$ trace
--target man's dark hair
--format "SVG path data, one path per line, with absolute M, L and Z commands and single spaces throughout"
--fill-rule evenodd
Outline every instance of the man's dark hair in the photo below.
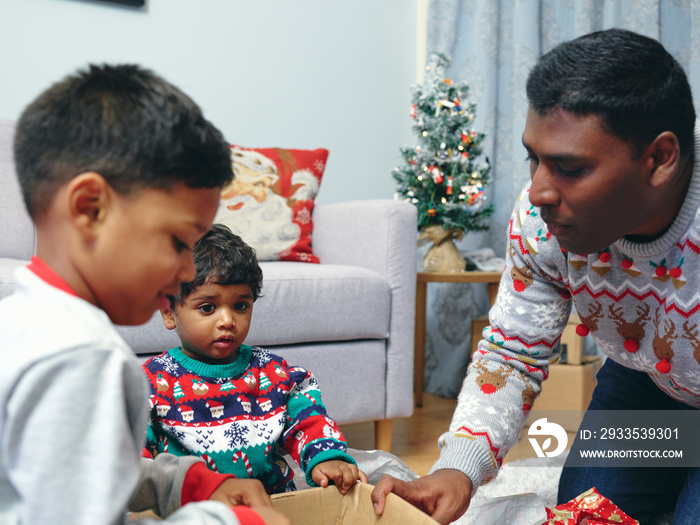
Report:
M 197 275 L 193 281 L 181 284 L 180 295 L 170 300 L 173 305 L 177 304 L 182 305 L 187 297 L 198 287 L 208 283 L 223 285 L 235 285 L 244 284 L 250 286 L 254 302 L 259 297 L 262 288 L 263 274 L 256 257 L 255 251 L 223 224 L 214 224 L 204 237 L 197 241 L 193 248 L 193 257 Z
M 204 118 L 200 109 L 186 94 L 152 72 L 135 65 L 91 65 L 58 82 L 39 95 L 23 112 L 17 124 L 14 147 L 16 167 L 26 206 L 31 216 L 36 219 L 48 206 L 57 189 L 83 172 L 97 172 L 120 194 L 127 195 L 144 188 L 169 189 L 180 181 L 193 188 L 212 188 L 224 186 L 233 179 L 229 148 L 220 131 Z
M 527 82 L 527 96 L 532 109 L 543 115 L 553 108 L 560 108 L 578 115 L 596 114 L 600 117 L 609 132 L 629 142 L 639 150 L 653 141 L 661 132 L 670 131 L 677 136 L 683 156 L 693 152 L 695 113 L 691 90 L 684 70 L 658 41 L 626 30 L 610 29 L 589 34 L 559 45 L 541 57 L 530 73 Z

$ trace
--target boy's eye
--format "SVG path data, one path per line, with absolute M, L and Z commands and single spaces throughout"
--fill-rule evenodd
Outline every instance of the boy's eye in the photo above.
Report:
M 203 313 L 207 314 L 211 313 L 215 310 L 215 306 L 212 304 L 203 304 L 198 307 L 198 311 L 199 310 Z
M 181 253 L 190 249 L 188 245 L 177 237 L 173 235 L 173 239 L 175 250 L 179 253 Z
M 241 302 L 234 304 L 234 310 L 239 312 L 243 312 L 247 310 L 250 307 L 248 303 Z

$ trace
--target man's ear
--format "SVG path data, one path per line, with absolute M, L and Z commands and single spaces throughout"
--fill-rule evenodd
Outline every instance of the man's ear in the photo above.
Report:
M 172 330 L 176 328 L 175 318 L 175 313 L 173 308 L 170 307 L 165 309 L 161 309 L 161 313 L 165 327 L 169 330 Z
M 79 231 L 86 237 L 95 237 L 95 228 L 103 222 L 109 205 L 111 201 L 111 188 L 102 176 L 95 172 L 85 172 L 73 178 L 68 184 L 67 192 L 70 217 Z
M 651 169 L 649 182 L 652 187 L 661 187 L 675 180 L 675 176 L 678 172 L 681 165 L 680 146 L 677 138 L 675 134 L 669 131 L 664 131 L 656 137 L 652 143 L 646 148 L 649 155 L 649 165 Z

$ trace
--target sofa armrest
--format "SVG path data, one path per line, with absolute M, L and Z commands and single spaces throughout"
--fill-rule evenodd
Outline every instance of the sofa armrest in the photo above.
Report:
M 367 200 L 315 206 L 313 217 L 314 227 L 312 240 L 314 253 L 318 256 L 322 264 L 340 264 L 358 266 L 373 270 L 385 277 L 392 291 L 392 300 L 389 339 L 387 343 L 387 385 L 386 418 L 407 417 L 413 412 L 413 371 L 416 276 L 417 209 L 411 204 L 403 201 L 383 200 Z
M 322 264 L 345 264 L 369 268 L 386 277 L 404 268 L 415 273 L 415 265 L 417 234 L 417 212 L 415 206 L 402 201 L 386 200 L 367 200 L 320 205 L 316 206 L 313 213 L 314 228 L 312 236 L 313 251 L 319 258 Z M 410 264 L 404 257 L 412 258 L 414 264 Z

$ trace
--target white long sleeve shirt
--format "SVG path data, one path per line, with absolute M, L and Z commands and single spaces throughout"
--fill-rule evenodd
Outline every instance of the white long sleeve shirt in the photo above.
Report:
M 225 524 L 238 525 L 237 517 L 226 505 L 210 501 L 180 507 L 183 479 L 195 460 L 164 455 L 162 460 L 150 461 L 141 458 L 147 422 L 148 387 L 138 361 L 103 311 L 63 289 L 50 284 L 26 267 L 16 271 L 17 291 L 0 303 L 0 483 L 0 522 L 4 525 L 62 524 L 85 525 L 127 523 L 127 506 L 132 502 L 132 510 L 158 509 L 169 523 Z

